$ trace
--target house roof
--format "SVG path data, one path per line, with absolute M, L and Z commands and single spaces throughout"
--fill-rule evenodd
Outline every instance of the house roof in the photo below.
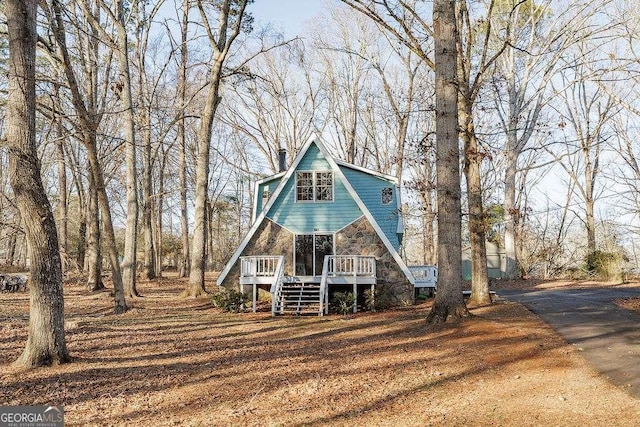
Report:
M 396 177 L 379 173 L 341 161 L 334 159 L 322 142 L 317 136 L 312 136 L 302 147 L 292 163 L 285 172 L 263 179 L 263 183 L 276 177 L 281 177 L 279 184 L 257 217 L 246 235 L 217 279 L 217 284 L 221 285 L 231 269 L 235 264 L 251 239 L 265 219 L 268 212 L 293 175 L 311 145 L 315 144 L 329 164 L 335 175 L 339 179 L 372 226 L 387 249 L 412 284 L 414 283 L 414 279 L 406 265 L 369 210 L 339 167 L 339 165 L 362 171 L 397 183 Z
M 379 178 L 391 181 L 397 185 L 398 185 L 398 179 L 394 176 L 382 173 L 363 167 L 355 165 L 339 159 L 334 159 L 335 163 L 340 166 L 348 168 L 366 173 L 370 175 L 375 176 Z

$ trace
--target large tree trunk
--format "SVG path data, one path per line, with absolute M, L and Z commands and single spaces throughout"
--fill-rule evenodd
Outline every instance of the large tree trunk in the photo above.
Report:
M 229 52 L 231 45 L 242 29 L 242 21 L 248 1 L 244 0 L 236 2 L 225 0 L 219 6 L 218 32 L 215 36 L 209 32 L 210 44 L 214 51 L 209 76 L 209 84 L 207 96 L 201 115 L 201 124 L 198 136 L 198 155 L 196 163 L 196 176 L 193 245 L 191 268 L 188 284 L 182 295 L 196 297 L 206 293 L 204 282 L 206 247 L 206 208 L 208 196 L 208 188 L 210 149 L 214 116 L 221 99 L 219 93 L 222 78 L 223 64 Z M 208 22 L 208 18 L 204 10 L 203 4 L 200 0 L 196 2 L 201 12 L 201 18 Z M 232 11 L 232 2 L 234 6 Z
M 86 214 L 86 210 L 83 205 L 79 205 L 78 208 L 79 221 L 78 230 L 77 252 L 76 262 L 79 270 L 84 270 L 85 259 L 86 251 L 86 241 L 87 229 Z
M 69 160 L 73 161 L 73 166 L 71 167 L 73 182 L 76 188 L 76 192 L 78 200 L 76 213 L 79 222 L 78 229 L 78 239 L 76 245 L 77 255 L 75 262 L 78 269 L 82 271 L 86 271 L 85 266 L 85 259 L 87 239 L 87 209 L 82 174 L 79 173 L 79 166 L 74 154 L 73 150 L 69 150 Z
M 87 243 L 87 287 L 90 292 L 97 291 L 104 288 L 102 280 L 102 260 L 100 242 L 101 237 L 100 232 L 100 224 L 98 200 L 95 182 L 91 174 L 89 174 L 89 201 L 88 199 L 86 218 L 89 225 Z
M 215 112 L 220 101 L 219 90 L 223 60 L 219 59 L 214 61 L 210 75 L 210 84 L 206 102 L 201 118 L 202 122 L 198 137 L 198 155 L 196 165 L 196 176 L 193 243 L 192 260 L 188 285 L 182 295 L 196 297 L 206 294 L 204 279 L 206 256 L 206 211 L 208 196 L 208 185 L 210 150 L 210 142 L 212 134 L 212 125 Z
M 65 138 L 65 132 L 61 121 L 62 117 L 58 117 L 58 123 L 56 123 L 56 146 L 59 201 L 58 210 L 58 224 L 60 249 L 63 273 L 68 267 L 68 262 L 67 258 L 68 248 L 67 234 L 68 229 L 67 214 L 67 185 L 66 168 L 64 144 Z M 56 85 L 56 98 L 58 98 L 58 89 Z
M 70 361 L 66 346 L 64 326 L 64 307 L 62 285 L 62 274 L 57 232 L 53 214 L 41 180 L 40 166 L 36 149 L 35 110 L 36 101 L 35 90 L 35 51 L 37 38 L 36 25 L 37 0 L 6 0 L 5 8 L 9 38 L 9 59 L 6 142 L 9 156 L 9 174 L 16 201 L 22 217 L 28 243 L 30 262 L 30 303 L 29 332 L 25 349 L 15 364 L 26 366 L 35 366 L 64 363 Z
M 154 246 L 155 254 L 154 258 L 155 266 L 155 277 L 162 277 L 163 251 L 163 212 L 165 188 L 164 172 L 166 167 L 167 153 L 163 153 L 162 165 L 159 172 L 158 185 L 158 196 L 155 208 L 152 212 L 152 221 L 155 226 L 154 233 L 155 237 L 154 240 L 155 244 Z
M 458 136 L 457 83 L 457 61 L 455 0 L 434 0 L 433 13 L 435 54 L 436 124 L 437 156 L 436 160 L 437 178 L 438 228 L 439 237 L 438 246 L 438 291 L 430 313 L 427 318 L 428 323 L 440 323 L 451 319 L 467 317 L 469 314 L 463 299 L 461 273 L 461 201 Z
M 179 101 L 181 106 L 180 111 L 181 117 L 177 124 L 179 146 L 179 182 L 180 190 L 181 234 L 182 255 L 178 269 L 180 279 L 189 276 L 190 272 L 190 261 L 189 238 L 188 221 L 187 202 L 186 151 L 185 117 L 186 91 L 186 74 L 188 55 L 187 47 L 189 0 L 183 0 L 183 16 L 181 28 L 181 44 L 180 53 L 181 57 L 178 81 L 178 91 Z
M 125 312 L 128 308 L 126 302 L 121 270 L 118 255 L 112 218 L 102 170 L 99 163 L 95 145 L 89 144 L 86 147 L 92 175 L 95 180 L 98 201 L 102 215 L 104 230 L 105 243 L 109 256 L 109 260 L 111 265 L 112 279 L 114 290 L 114 313 L 119 314 Z
M 486 251 L 484 215 L 483 209 L 480 167 L 482 156 L 479 152 L 479 147 L 475 132 L 471 105 L 463 99 L 459 99 L 460 107 L 459 111 L 462 128 L 462 135 L 465 153 L 464 160 L 464 169 L 467 185 L 467 195 L 469 214 L 469 229 L 471 248 L 472 285 L 471 296 L 467 303 L 471 305 L 485 305 L 491 303 L 489 291 Z
M 596 231 L 594 207 L 595 201 L 594 196 L 594 173 L 589 151 L 583 149 L 584 155 L 585 171 L 584 169 L 585 185 L 585 223 L 587 235 L 587 254 L 593 254 L 596 250 Z M 589 147 L 593 146 L 594 144 L 590 142 Z
M 518 153 L 516 150 L 517 137 L 514 130 L 513 135 L 507 134 L 507 147 L 505 151 L 506 160 L 505 173 L 505 194 L 503 206 L 505 223 L 504 240 L 504 245 L 506 261 L 505 266 L 505 279 L 514 280 L 517 276 L 518 270 L 516 244 L 516 232 L 519 220 L 518 210 L 516 208 L 516 185 L 517 159 Z
M 117 58 L 120 69 L 120 83 L 122 85 L 121 102 L 124 118 L 125 154 L 126 178 L 126 195 L 127 207 L 124 254 L 122 265 L 122 278 L 124 287 L 125 297 L 131 298 L 139 296 L 136 284 L 137 250 L 138 204 L 136 181 L 136 146 L 134 126 L 134 117 L 130 71 L 129 67 L 127 30 L 124 15 L 124 5 L 122 0 L 118 0 L 116 4 L 118 40 Z
M 144 111 L 144 123 L 145 129 L 143 133 L 144 143 L 144 153 L 143 202 L 143 226 L 144 248 L 144 259 L 143 276 L 150 281 L 156 277 L 156 266 L 153 230 L 152 223 L 152 214 L 154 207 L 152 192 L 152 163 L 151 130 L 150 115 L 148 111 Z
M 8 266 L 14 266 L 15 262 L 16 249 L 17 243 L 17 237 L 14 231 L 9 237 L 8 240 L 6 252 L 6 261 L 5 261 Z

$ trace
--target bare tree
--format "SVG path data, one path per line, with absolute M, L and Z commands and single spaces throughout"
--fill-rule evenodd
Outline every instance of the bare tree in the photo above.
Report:
M 436 109 L 436 158 L 438 221 L 438 250 L 439 288 L 435 302 L 427 320 L 435 323 L 468 316 L 462 293 L 461 270 L 461 201 L 458 138 L 458 75 L 458 40 L 456 16 L 456 2 L 447 0 L 435 0 L 433 4 L 433 24 L 428 23 L 423 17 L 426 13 L 427 7 L 423 2 L 413 1 L 389 1 L 341 0 L 346 4 L 366 15 L 403 45 L 416 54 L 427 66 L 435 71 Z M 434 60 L 430 59 L 432 45 L 434 49 Z
M 195 0 L 213 52 L 208 79 L 209 85 L 206 98 L 201 115 L 201 123 L 198 138 L 198 153 L 196 169 L 196 178 L 193 239 L 191 268 L 188 285 L 182 295 L 196 297 L 205 294 L 204 277 L 206 253 L 206 222 L 207 190 L 209 174 L 209 165 L 213 120 L 220 102 L 220 88 L 223 76 L 223 66 L 229 54 L 231 46 L 243 29 L 243 21 L 248 0 L 235 1 L 231 0 L 224 0 L 219 6 L 219 11 L 217 19 L 218 25 L 217 30 L 212 27 L 209 15 L 206 11 L 206 3 L 201 0 Z
M 569 132 L 565 137 L 564 153 L 560 154 L 556 153 L 556 158 L 563 157 L 562 161 L 557 161 L 568 175 L 576 192 L 584 204 L 584 217 L 580 216 L 585 226 L 587 240 L 587 254 L 593 254 L 596 250 L 596 236 L 595 203 L 598 197 L 597 183 L 602 171 L 602 154 L 605 142 L 610 136 L 607 131 L 607 127 L 611 122 L 611 118 L 619 112 L 620 107 L 616 107 L 615 99 L 606 93 L 594 83 L 589 81 L 589 73 L 585 64 L 579 64 L 576 68 L 563 71 L 562 76 L 566 89 L 561 92 L 563 107 L 560 111 L 563 122 L 562 127 L 566 127 Z
M 173 52 L 169 52 L 154 69 L 149 63 L 156 59 L 157 55 L 153 55 L 162 39 L 158 37 L 152 40 L 152 23 L 164 4 L 164 1 L 156 1 L 149 10 L 144 2 L 135 3 L 132 12 L 132 18 L 135 24 L 135 32 L 132 40 L 134 57 L 132 61 L 137 69 L 137 123 L 143 151 L 142 156 L 143 170 L 141 182 L 142 186 L 142 231 L 144 242 L 143 278 L 152 279 L 161 275 L 160 260 L 156 261 L 157 252 L 156 247 L 159 243 L 154 237 L 154 225 L 161 216 L 154 219 L 158 197 L 154 197 L 153 178 L 154 152 L 154 140 L 159 146 L 162 142 L 154 132 L 161 129 L 158 123 L 152 124 L 155 109 L 159 113 L 166 108 L 158 104 L 159 94 L 162 80 L 172 59 Z M 164 99 L 167 105 L 172 101 Z
M 67 269 L 68 259 L 68 212 L 67 189 L 67 174 L 65 149 L 66 133 L 62 118 L 59 114 L 55 121 L 56 133 L 55 143 L 56 149 L 57 170 L 58 182 L 58 224 L 60 248 L 63 272 Z M 59 93 L 54 94 L 54 99 L 59 99 Z M 59 92 L 59 88 L 56 84 L 54 91 Z
M 180 61 L 178 71 L 178 83 L 177 87 L 180 119 L 177 124 L 177 128 L 179 145 L 179 163 L 178 168 L 180 192 L 180 212 L 182 255 L 178 269 L 179 277 L 188 277 L 190 273 L 190 264 L 189 235 L 187 205 L 187 188 L 186 137 L 185 121 L 187 97 L 186 94 L 188 55 L 187 39 L 188 35 L 190 0 L 183 0 L 182 7 L 182 17 L 180 31 Z
M 341 158 L 349 162 L 365 166 L 368 154 L 367 145 L 372 141 L 367 141 L 368 136 L 364 129 L 363 117 L 370 106 L 375 89 L 368 85 L 373 81 L 369 78 L 373 70 L 368 60 L 370 50 L 376 46 L 378 36 L 375 32 L 376 28 L 369 20 L 359 16 L 353 17 L 349 14 L 342 13 L 341 9 L 335 8 L 330 10 L 335 30 L 329 30 L 324 27 L 317 30 L 313 38 L 326 89 L 325 107 L 329 121 L 328 129 L 336 140 L 335 148 Z
M 438 247 L 438 264 L 439 286 L 433 306 L 427 318 L 429 323 L 440 323 L 451 319 L 467 317 L 469 314 L 463 299 L 461 277 L 461 221 L 460 182 L 458 136 L 457 40 L 455 0 L 434 0 L 433 19 L 434 24 L 436 109 L 437 179 L 438 228 L 439 232 Z
M 137 188 L 135 122 L 129 59 L 129 40 L 127 28 L 129 16 L 124 0 L 116 0 L 111 5 L 103 0 L 97 0 L 97 9 L 103 11 L 115 29 L 115 35 L 109 33 L 104 29 L 103 24 L 92 11 L 88 0 L 80 0 L 79 4 L 92 28 L 100 36 L 100 40 L 111 48 L 115 54 L 118 64 L 119 78 L 115 85 L 115 89 L 121 105 L 123 120 L 123 132 L 125 144 L 126 194 L 126 204 L 127 208 L 126 217 L 125 242 L 124 254 L 122 262 L 122 279 L 125 296 L 132 297 L 138 296 L 136 281 L 137 239 L 138 219 L 138 209 Z
M 30 304 L 29 333 L 25 349 L 15 364 L 26 366 L 38 366 L 48 364 L 60 364 L 70 361 L 66 346 L 64 326 L 64 305 L 62 287 L 62 274 L 57 232 L 52 210 L 41 181 L 40 168 L 36 147 L 36 133 L 35 54 L 37 38 L 36 23 L 37 0 L 8 0 L 5 4 L 9 42 L 10 61 L 9 61 L 6 144 L 9 155 L 9 173 L 13 190 L 23 221 L 29 247 L 30 267 Z
M 59 60 L 64 70 L 71 96 L 72 103 L 78 117 L 77 130 L 80 135 L 80 139 L 86 150 L 93 181 L 98 200 L 102 214 L 105 234 L 106 246 L 109 253 L 114 291 L 115 313 L 121 313 L 127 310 L 117 249 L 110 206 L 102 167 L 100 163 L 97 144 L 97 131 L 103 115 L 97 108 L 97 82 L 95 58 L 89 52 L 88 59 L 89 66 L 84 69 L 90 73 L 86 81 L 88 87 L 84 96 L 80 91 L 80 87 L 67 45 L 65 25 L 59 0 L 53 0 L 51 4 L 52 10 L 49 14 L 50 23 L 60 55 Z M 89 22 L 99 22 L 99 13 L 91 14 L 89 6 L 82 1 L 84 16 L 90 15 Z M 95 23 L 91 28 L 97 33 L 96 27 L 101 26 Z M 95 49 L 94 45 L 89 43 L 90 49 Z M 50 53 L 54 53 L 54 49 L 50 47 Z
M 240 132 L 247 143 L 257 148 L 267 161 L 268 167 L 274 173 L 279 172 L 279 151 L 284 149 L 293 156 L 298 148 L 318 129 L 314 125 L 314 115 L 318 110 L 322 101 L 318 82 L 313 81 L 311 66 L 313 62 L 308 56 L 304 46 L 298 39 L 261 54 L 247 66 L 250 76 L 242 74 L 235 76 L 232 91 L 229 96 L 233 99 L 221 112 L 220 121 Z M 238 147 L 242 151 L 246 151 L 246 147 Z M 262 43 L 270 43 L 270 38 Z
M 636 42 L 640 36 L 640 28 L 638 24 L 640 15 L 640 5 L 636 2 L 615 3 L 616 8 L 608 12 L 608 17 L 611 21 L 620 23 L 617 44 L 611 47 L 607 60 L 598 63 L 598 69 L 594 70 L 597 76 L 593 81 L 614 100 L 616 105 L 622 107 L 621 114 L 613 117 L 614 131 L 609 145 L 616 154 L 617 160 L 607 172 L 610 178 L 621 186 L 616 205 L 623 214 L 629 214 L 636 219 L 640 214 L 640 153 L 638 141 L 639 136 L 637 122 L 640 117 L 640 76 L 635 71 L 640 63 L 640 53 Z M 638 227 L 633 220 L 629 228 L 637 233 Z M 635 244 L 633 249 L 635 254 Z
M 572 45 L 600 30 L 590 24 L 595 12 L 605 5 L 608 1 L 582 3 L 572 2 L 561 11 L 555 8 L 552 0 L 538 1 L 526 0 L 520 7 L 513 9 L 514 0 L 498 3 L 494 19 L 498 25 L 507 25 L 507 19 L 512 30 L 511 43 L 506 46 L 504 52 L 496 62 L 492 83 L 494 100 L 500 124 L 506 136 L 502 156 L 504 160 L 504 213 L 505 217 L 504 242 L 506 257 L 506 278 L 514 279 L 517 274 L 517 232 L 520 219 L 524 213 L 518 202 L 517 179 L 524 169 L 520 163 L 521 156 L 529 149 L 534 149 L 536 131 L 540 129 L 541 112 L 553 95 L 547 91 L 549 84 L 563 63 L 561 60 Z

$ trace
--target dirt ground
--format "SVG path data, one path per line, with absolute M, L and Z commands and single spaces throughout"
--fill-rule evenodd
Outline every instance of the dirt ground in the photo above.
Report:
M 462 323 L 430 326 L 424 320 L 432 302 L 378 313 L 362 313 L 346 318 L 341 316 L 272 318 L 269 312 L 230 314 L 214 309 L 207 299 L 179 299 L 184 282 L 171 279 L 140 283 L 139 288 L 144 297 L 128 302 L 133 308 L 121 316 L 111 315 L 112 301 L 108 291 L 88 294 L 81 283 L 65 283 L 67 340 L 73 363 L 21 372 L 9 364 L 19 356 L 26 339 L 28 319 L 28 295 L 21 293 L 0 293 L 0 405 L 63 404 L 66 426 L 165 426 L 497 426 L 638 426 L 640 402 L 606 381 L 588 366 L 579 353 L 521 305 L 502 301 L 488 307 L 472 309 L 473 318 Z M 592 286 L 596 284 L 563 282 L 532 282 L 500 283 L 507 287 Z M 638 310 L 638 300 L 628 304 Z

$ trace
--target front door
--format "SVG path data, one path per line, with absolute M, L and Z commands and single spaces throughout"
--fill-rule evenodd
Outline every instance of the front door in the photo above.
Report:
M 321 276 L 323 265 L 325 255 L 333 255 L 333 235 L 329 234 L 316 234 L 314 235 L 295 235 L 295 275 L 300 276 Z

